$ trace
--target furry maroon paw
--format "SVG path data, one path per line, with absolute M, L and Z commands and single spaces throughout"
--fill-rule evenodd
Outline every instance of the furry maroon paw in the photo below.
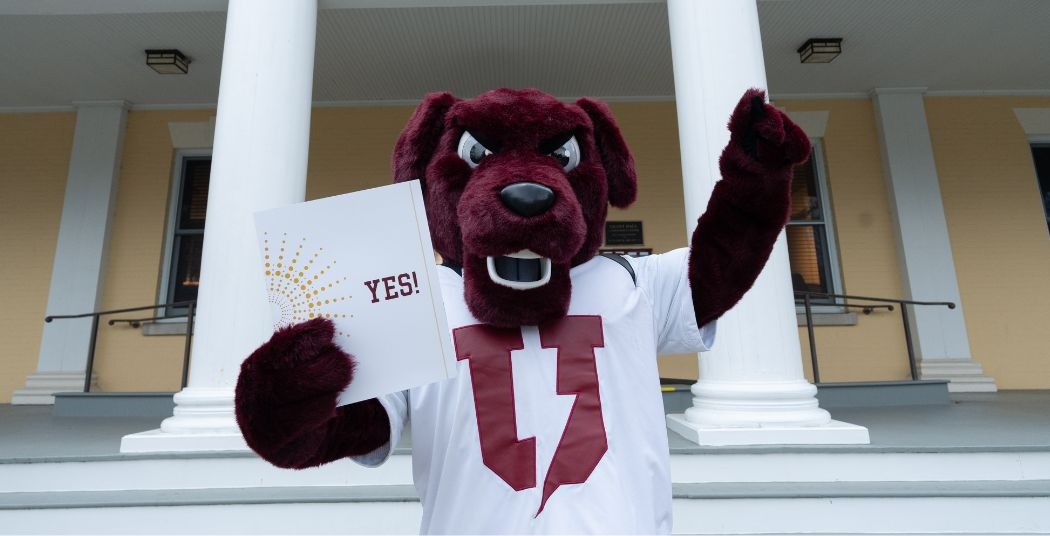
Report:
M 771 105 L 765 102 L 765 93 L 758 89 L 750 89 L 744 94 L 733 112 L 728 125 L 731 134 L 730 143 L 723 156 L 727 163 L 752 173 L 762 173 L 781 170 L 803 162 L 809 157 L 811 148 L 808 138 L 804 132 L 784 114 Z
M 316 319 L 279 330 L 271 338 L 243 362 L 235 391 L 235 408 L 237 421 L 250 447 L 269 460 L 290 438 L 294 438 L 327 421 L 335 415 L 337 395 L 351 382 L 353 375 L 353 362 L 351 357 L 333 343 L 334 326 L 330 320 Z

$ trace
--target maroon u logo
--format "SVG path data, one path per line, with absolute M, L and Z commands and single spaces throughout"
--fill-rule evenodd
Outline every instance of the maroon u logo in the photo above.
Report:
M 536 487 L 536 458 L 534 437 L 519 439 L 517 435 L 511 359 L 511 351 L 525 348 L 520 329 L 501 329 L 483 325 L 473 325 L 454 329 L 453 336 L 458 360 L 468 360 L 474 396 L 482 458 L 485 465 L 516 491 Z M 597 316 L 568 316 L 556 322 L 540 326 L 539 330 L 542 348 L 557 348 L 557 394 L 562 395 L 577 395 L 545 479 L 539 514 L 554 491 L 563 484 L 585 483 L 608 448 L 598 386 L 594 348 L 604 346 L 601 318 Z

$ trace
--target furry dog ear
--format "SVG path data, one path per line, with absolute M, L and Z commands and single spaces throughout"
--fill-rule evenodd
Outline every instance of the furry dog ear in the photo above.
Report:
M 446 92 L 428 94 L 419 105 L 402 131 L 396 143 L 392 158 L 392 170 L 394 183 L 424 178 L 425 169 L 434 153 L 446 126 L 445 119 L 448 111 L 459 99 Z
M 607 177 L 609 202 L 616 208 L 626 208 L 634 202 L 637 192 L 637 180 L 633 158 L 607 105 L 599 101 L 583 98 L 575 102 L 590 118 L 593 125 L 595 144 Z

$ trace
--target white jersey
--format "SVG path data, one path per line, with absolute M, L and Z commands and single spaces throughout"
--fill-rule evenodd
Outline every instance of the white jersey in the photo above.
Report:
M 396 444 L 406 420 L 410 418 L 415 484 L 423 505 L 422 533 L 669 533 L 671 529 L 671 490 L 668 449 L 656 354 L 705 351 L 714 339 L 715 323 L 697 328 L 687 276 L 687 251 L 683 249 L 664 254 L 629 259 L 638 279 L 636 285 L 627 270 L 610 259 L 597 257 L 571 270 L 572 296 L 567 317 L 550 325 L 503 329 L 481 325 L 464 305 L 463 279 L 449 268 L 440 269 L 443 296 L 460 367 L 455 378 L 379 398 L 391 416 L 391 444 Z M 389 445 L 356 460 L 366 465 L 378 465 L 389 455 Z

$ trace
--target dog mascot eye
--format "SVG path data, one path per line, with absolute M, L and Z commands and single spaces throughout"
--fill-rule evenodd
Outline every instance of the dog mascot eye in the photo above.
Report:
M 550 155 L 559 161 L 563 168 L 566 172 L 570 171 L 576 167 L 580 161 L 580 152 L 578 144 L 574 136 L 573 136 L 560 147 L 551 152 Z
M 472 168 L 477 167 L 484 158 L 492 154 L 492 151 L 487 148 L 479 142 L 469 132 L 465 131 L 464 132 L 459 143 L 458 154 Z

